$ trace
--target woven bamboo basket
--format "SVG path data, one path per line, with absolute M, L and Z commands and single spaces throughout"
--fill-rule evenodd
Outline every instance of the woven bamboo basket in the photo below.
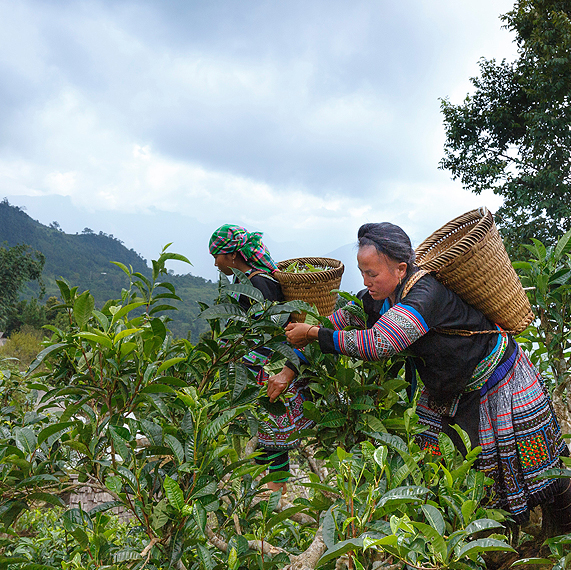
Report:
M 464 300 L 483 312 L 490 321 L 498 324 L 505 330 L 517 333 L 522 331 L 530 324 L 534 317 L 528 298 L 511 263 L 494 222 L 492 214 L 485 208 L 478 208 L 454 219 L 435 232 L 416 248 L 417 263 L 420 268 L 435 273 L 436 278 L 459 295 Z
M 273 275 L 280 283 L 286 301 L 301 300 L 316 306 L 320 315 L 327 316 L 333 312 L 337 299 L 337 294 L 331 291 L 339 288 L 344 270 L 343 262 L 331 258 L 313 257 L 303 257 L 278 262 L 278 270 Z M 310 264 L 315 267 L 324 267 L 323 271 L 304 273 L 292 273 L 283 271 L 294 262 L 302 264 Z M 304 322 L 306 314 L 294 313 L 291 319 L 296 322 Z

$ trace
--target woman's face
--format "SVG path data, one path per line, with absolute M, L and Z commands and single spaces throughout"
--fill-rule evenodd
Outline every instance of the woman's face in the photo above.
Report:
M 363 277 L 364 283 L 373 299 L 378 300 L 382 300 L 389 297 L 394 301 L 393 294 L 401 279 L 405 277 L 407 269 L 407 263 L 396 261 L 377 251 L 374 246 L 368 245 L 360 248 L 357 256 L 358 266 Z
M 214 255 L 214 263 L 217 268 L 226 275 L 231 276 L 233 275 L 232 267 L 235 267 L 234 262 L 235 254 L 229 253 L 225 254 L 220 254 Z

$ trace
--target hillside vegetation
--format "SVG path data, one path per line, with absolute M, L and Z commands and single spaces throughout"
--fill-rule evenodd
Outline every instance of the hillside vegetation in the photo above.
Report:
M 46 291 L 46 297 L 60 295 L 55 280 L 62 277 L 82 290 L 89 289 L 95 300 L 96 306 L 102 307 L 106 300 L 120 297 L 122 288 L 128 285 L 125 274 L 110 261 L 118 261 L 149 277 L 150 271 L 144 258 L 134 250 L 126 248 L 118 238 L 101 232 L 96 233 L 87 228 L 80 234 L 66 234 L 55 222 L 48 227 L 33 219 L 21 209 L 12 205 L 5 199 L 0 204 L 0 242 L 12 246 L 24 243 L 41 252 L 45 257 L 45 264 L 42 276 Z M 204 278 L 188 275 L 169 275 L 166 279 L 176 284 L 177 291 L 183 302 L 173 303 L 178 305 L 178 311 L 170 311 L 169 316 L 174 320 L 169 326 L 177 337 L 187 337 L 189 331 L 194 342 L 205 327 L 204 323 L 197 320 L 198 308 L 197 301 L 211 302 L 216 295 L 216 285 Z M 39 289 L 34 285 L 27 289 L 25 297 L 37 296 Z

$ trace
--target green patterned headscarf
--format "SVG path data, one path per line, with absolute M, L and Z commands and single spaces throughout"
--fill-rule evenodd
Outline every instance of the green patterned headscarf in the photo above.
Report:
M 245 228 L 235 225 L 225 224 L 219 228 L 212 234 L 209 244 L 209 250 L 212 255 L 225 254 L 232 253 L 236 251 L 242 254 L 248 264 L 255 269 L 271 273 L 277 271 L 277 266 L 273 260 L 268 250 L 262 241 L 262 232 L 248 232 Z

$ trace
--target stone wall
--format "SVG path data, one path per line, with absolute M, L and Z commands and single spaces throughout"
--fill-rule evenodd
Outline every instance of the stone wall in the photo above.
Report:
M 107 492 L 102 490 L 90 487 L 84 487 L 80 488 L 69 496 L 68 505 L 69 508 L 80 508 L 84 511 L 88 512 L 95 507 L 107 502 L 114 501 L 113 496 Z M 123 522 L 127 522 L 130 518 L 130 514 L 121 507 L 115 507 L 107 512 L 109 512 L 119 516 L 120 520 Z M 71 479 L 73 483 L 77 483 L 77 476 L 72 474 Z

